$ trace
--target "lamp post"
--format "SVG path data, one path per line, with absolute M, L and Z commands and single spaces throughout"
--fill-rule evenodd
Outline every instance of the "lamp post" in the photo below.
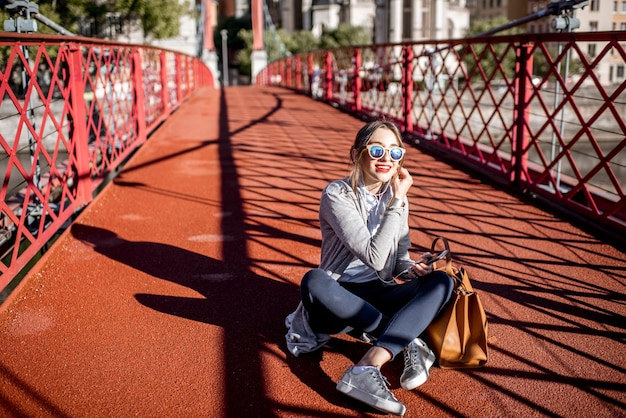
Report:
M 227 44 L 228 32 L 226 29 L 222 29 L 220 32 L 222 39 L 222 55 L 223 73 L 222 77 L 223 83 L 223 87 L 227 87 L 229 83 L 228 76 L 228 65 Z
M 562 32 L 569 33 L 580 27 L 580 20 L 575 17 L 575 10 L 589 5 L 589 1 L 583 0 L 578 0 L 568 7 L 561 10 L 560 8 L 556 17 L 551 20 L 551 27 L 557 31 Z M 562 151 L 562 146 L 559 145 L 557 150 L 557 145 L 556 132 L 552 131 L 552 139 L 550 156 L 550 161 L 554 161 L 556 155 Z M 571 53 L 570 49 L 567 49 L 565 59 L 565 66 L 562 76 L 566 84 L 568 82 Z M 560 159 L 556 166 L 555 180 L 557 191 L 561 188 L 560 184 L 562 167 L 562 159 Z M 559 135 L 563 138 L 565 127 L 565 112 L 566 108 L 564 105 L 561 111 L 559 130 Z M 557 109 L 560 95 L 560 84 L 555 81 L 554 104 L 553 102 L 554 109 Z M 562 62 L 560 59 L 557 65 L 557 73 L 562 75 Z M 558 56 L 561 55 L 563 47 L 561 42 L 558 42 Z M 565 93 L 562 100 L 567 98 Z

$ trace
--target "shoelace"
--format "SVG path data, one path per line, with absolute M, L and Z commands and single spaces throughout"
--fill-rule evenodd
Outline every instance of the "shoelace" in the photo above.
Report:
M 410 368 L 414 368 L 417 366 L 418 360 L 417 358 L 419 353 L 418 352 L 419 350 L 413 342 L 409 344 L 409 345 L 406 349 L 406 354 L 404 357 L 404 363 L 405 363 L 404 367 L 405 369 Z
M 389 383 L 385 376 L 380 372 L 381 371 L 377 369 L 376 370 L 372 370 L 369 372 L 374 375 L 375 379 L 378 383 L 385 391 L 389 391 L 390 384 Z

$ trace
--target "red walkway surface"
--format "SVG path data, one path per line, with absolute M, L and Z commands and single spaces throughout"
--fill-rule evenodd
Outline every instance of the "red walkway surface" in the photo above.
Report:
M 296 306 L 301 275 L 318 262 L 320 239 L 317 220 L 318 199 L 323 185 L 348 173 L 349 146 L 362 122 L 329 106 L 282 89 L 235 87 L 224 90 L 202 90 L 182 106 L 132 159 L 117 179 L 100 194 L 45 256 L 0 311 L 0 416 L 34 417 L 329 417 L 382 415 L 336 392 L 335 384 L 346 368 L 368 349 L 366 344 L 348 337 L 333 339 L 322 353 L 295 359 L 285 351 L 283 318 Z M 429 381 L 411 393 L 400 388 L 401 358 L 383 368 L 397 397 L 407 405 L 407 417 L 461 416 L 474 417 L 626 417 L 626 254 L 580 229 L 413 148 L 406 165 L 414 176 L 411 225 L 416 250 L 428 246 L 435 235 L 449 237 L 456 261 L 468 269 L 485 305 L 490 323 L 490 361 L 484 369 L 468 371 L 433 369 Z

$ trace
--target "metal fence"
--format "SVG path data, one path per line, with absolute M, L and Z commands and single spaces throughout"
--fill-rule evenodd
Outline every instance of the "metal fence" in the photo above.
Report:
M 174 52 L 145 46 L 123 44 L 88 38 L 0 33 L 0 165 L 2 180 L 0 203 L 0 290 L 4 289 L 32 258 L 63 226 L 79 209 L 90 202 L 108 176 L 115 172 L 129 155 L 147 140 L 148 135 L 193 92 L 202 86 L 213 86 L 214 80 L 208 68 L 197 58 Z
M 397 44 L 360 46 L 304 53 L 273 62 L 257 76 L 256 85 L 277 85 L 296 90 L 344 109 L 368 117 L 383 117 L 395 121 L 418 146 L 444 154 L 454 160 L 488 175 L 494 180 L 547 202 L 594 225 L 623 237 L 626 232 L 626 201 L 624 194 L 626 183 L 626 31 L 614 32 L 533 34 Z

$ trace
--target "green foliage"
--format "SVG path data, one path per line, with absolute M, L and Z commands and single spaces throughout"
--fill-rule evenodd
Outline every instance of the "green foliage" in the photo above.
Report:
M 318 40 L 311 31 L 298 31 L 290 35 L 286 33 L 282 33 L 282 29 L 278 31 L 280 37 L 283 41 L 285 45 L 287 50 L 294 54 L 299 54 L 299 53 L 312 51 L 319 48 L 319 42 Z
M 557 70 L 557 65 L 553 62 L 558 59 L 559 53 L 558 48 L 558 44 L 553 43 L 551 44 L 546 44 L 547 48 L 547 53 L 551 59 L 549 61 L 543 50 L 537 49 L 533 55 L 533 74 L 542 77 L 550 73 L 552 78 L 554 78 L 554 74 Z M 583 72 L 584 70 L 581 60 L 574 56 L 570 57 L 568 72 L 570 74 L 575 74 Z M 565 76 L 565 59 L 561 59 L 561 76 Z
M 163 39 L 178 36 L 180 29 L 180 18 L 185 14 L 193 13 L 193 6 L 190 0 L 183 4 L 179 4 L 178 0 L 115 0 L 107 1 L 85 0 L 37 0 L 40 14 L 63 27 L 75 33 L 79 33 L 78 21 L 82 18 L 91 19 L 95 24 L 96 28 L 103 28 L 106 24 L 106 14 L 114 12 L 120 14 L 122 23 L 128 23 L 135 20 L 139 22 L 145 38 L 150 39 Z M 56 33 L 55 31 L 38 22 L 39 33 Z M 9 15 L 2 9 L 0 16 L 4 21 Z M 98 32 L 92 35 L 98 37 Z
M 353 26 L 346 24 L 340 24 L 337 29 L 324 30 L 321 36 L 319 44 L 319 48 L 326 49 L 344 46 L 357 45 L 363 45 L 370 44 L 371 40 L 363 27 L 357 26 Z
M 149 34 L 157 39 L 164 39 L 174 37 L 178 35 L 180 31 L 180 20 L 184 11 L 184 7 L 175 0 L 144 0 L 141 2 L 135 2 L 140 4 L 138 14 L 143 28 L 144 34 Z
M 508 45 L 502 44 L 487 44 L 474 46 L 475 55 L 483 55 L 479 62 L 487 77 L 496 79 L 505 77 L 509 78 L 514 75 L 515 67 L 515 52 L 513 48 L 506 49 Z M 558 44 L 551 44 L 547 46 L 547 53 L 552 59 L 548 60 L 544 51 L 540 49 L 536 49 L 533 55 L 533 75 L 542 77 L 555 71 L 553 62 L 558 55 Z M 482 20 L 473 22 L 467 34 L 468 37 L 475 36 L 495 28 L 509 23 L 504 16 L 489 20 Z M 473 79 L 476 80 L 480 78 L 476 72 L 477 66 L 477 62 L 473 55 L 469 54 L 469 50 L 464 50 L 464 61 Z M 497 32 L 494 36 L 499 35 L 511 35 L 524 33 L 523 27 L 515 27 L 501 32 Z M 574 73 L 580 71 L 580 59 L 573 59 L 570 61 L 569 72 Z M 504 58 L 499 67 L 495 57 L 501 58 L 504 54 Z M 564 68 L 560 71 L 564 74 Z M 494 51 L 489 50 L 490 46 Z
M 243 75 L 251 75 L 251 56 L 253 40 L 253 31 L 250 29 L 241 29 L 238 33 L 238 37 L 245 43 L 245 48 L 239 50 L 237 54 L 238 66 L 239 73 Z
M 311 31 L 298 31 L 290 33 L 281 29 L 274 32 L 264 31 L 264 45 L 270 63 L 287 55 L 293 55 L 318 49 L 355 45 L 364 45 L 372 42 L 363 28 L 342 24 L 337 29 L 324 31 L 320 39 L 316 38 Z M 240 74 L 251 75 L 251 57 L 253 41 L 253 34 L 250 26 L 237 31 L 237 39 L 243 44 L 236 54 Z M 229 28 L 229 50 L 235 46 L 230 42 L 231 30 Z M 216 45 L 220 45 L 218 40 L 219 30 L 216 30 Z
M 231 51 L 237 51 L 246 48 L 247 46 L 246 42 L 239 35 L 242 30 L 250 30 L 251 32 L 252 26 L 251 21 L 249 17 L 243 17 L 239 18 L 231 17 L 218 24 L 214 32 L 214 44 L 217 50 L 221 53 L 222 46 L 222 41 L 221 30 L 227 30 L 227 48 Z M 250 38 L 250 45 L 252 45 L 252 38 Z
M 480 80 L 483 78 L 477 70 L 479 65 L 484 72 L 487 78 L 494 80 L 508 78 L 514 76 L 516 59 L 515 54 L 515 49 L 506 43 L 486 43 L 484 44 L 473 44 L 473 53 L 469 47 L 462 51 L 463 60 L 467 67 L 468 73 L 472 75 L 473 80 Z M 498 17 L 493 19 L 481 20 L 472 23 L 467 33 L 467 37 L 479 35 L 493 29 L 509 23 L 505 17 Z M 494 34 L 499 36 L 504 35 L 511 35 L 524 32 L 521 28 L 516 27 Z
M 477 20 L 472 22 L 466 36 L 469 37 L 475 36 L 504 25 L 505 25 L 511 22 L 503 16 L 499 16 L 494 18 Z M 523 28 L 518 26 L 497 33 L 494 35 L 511 35 L 515 34 L 524 33 Z

